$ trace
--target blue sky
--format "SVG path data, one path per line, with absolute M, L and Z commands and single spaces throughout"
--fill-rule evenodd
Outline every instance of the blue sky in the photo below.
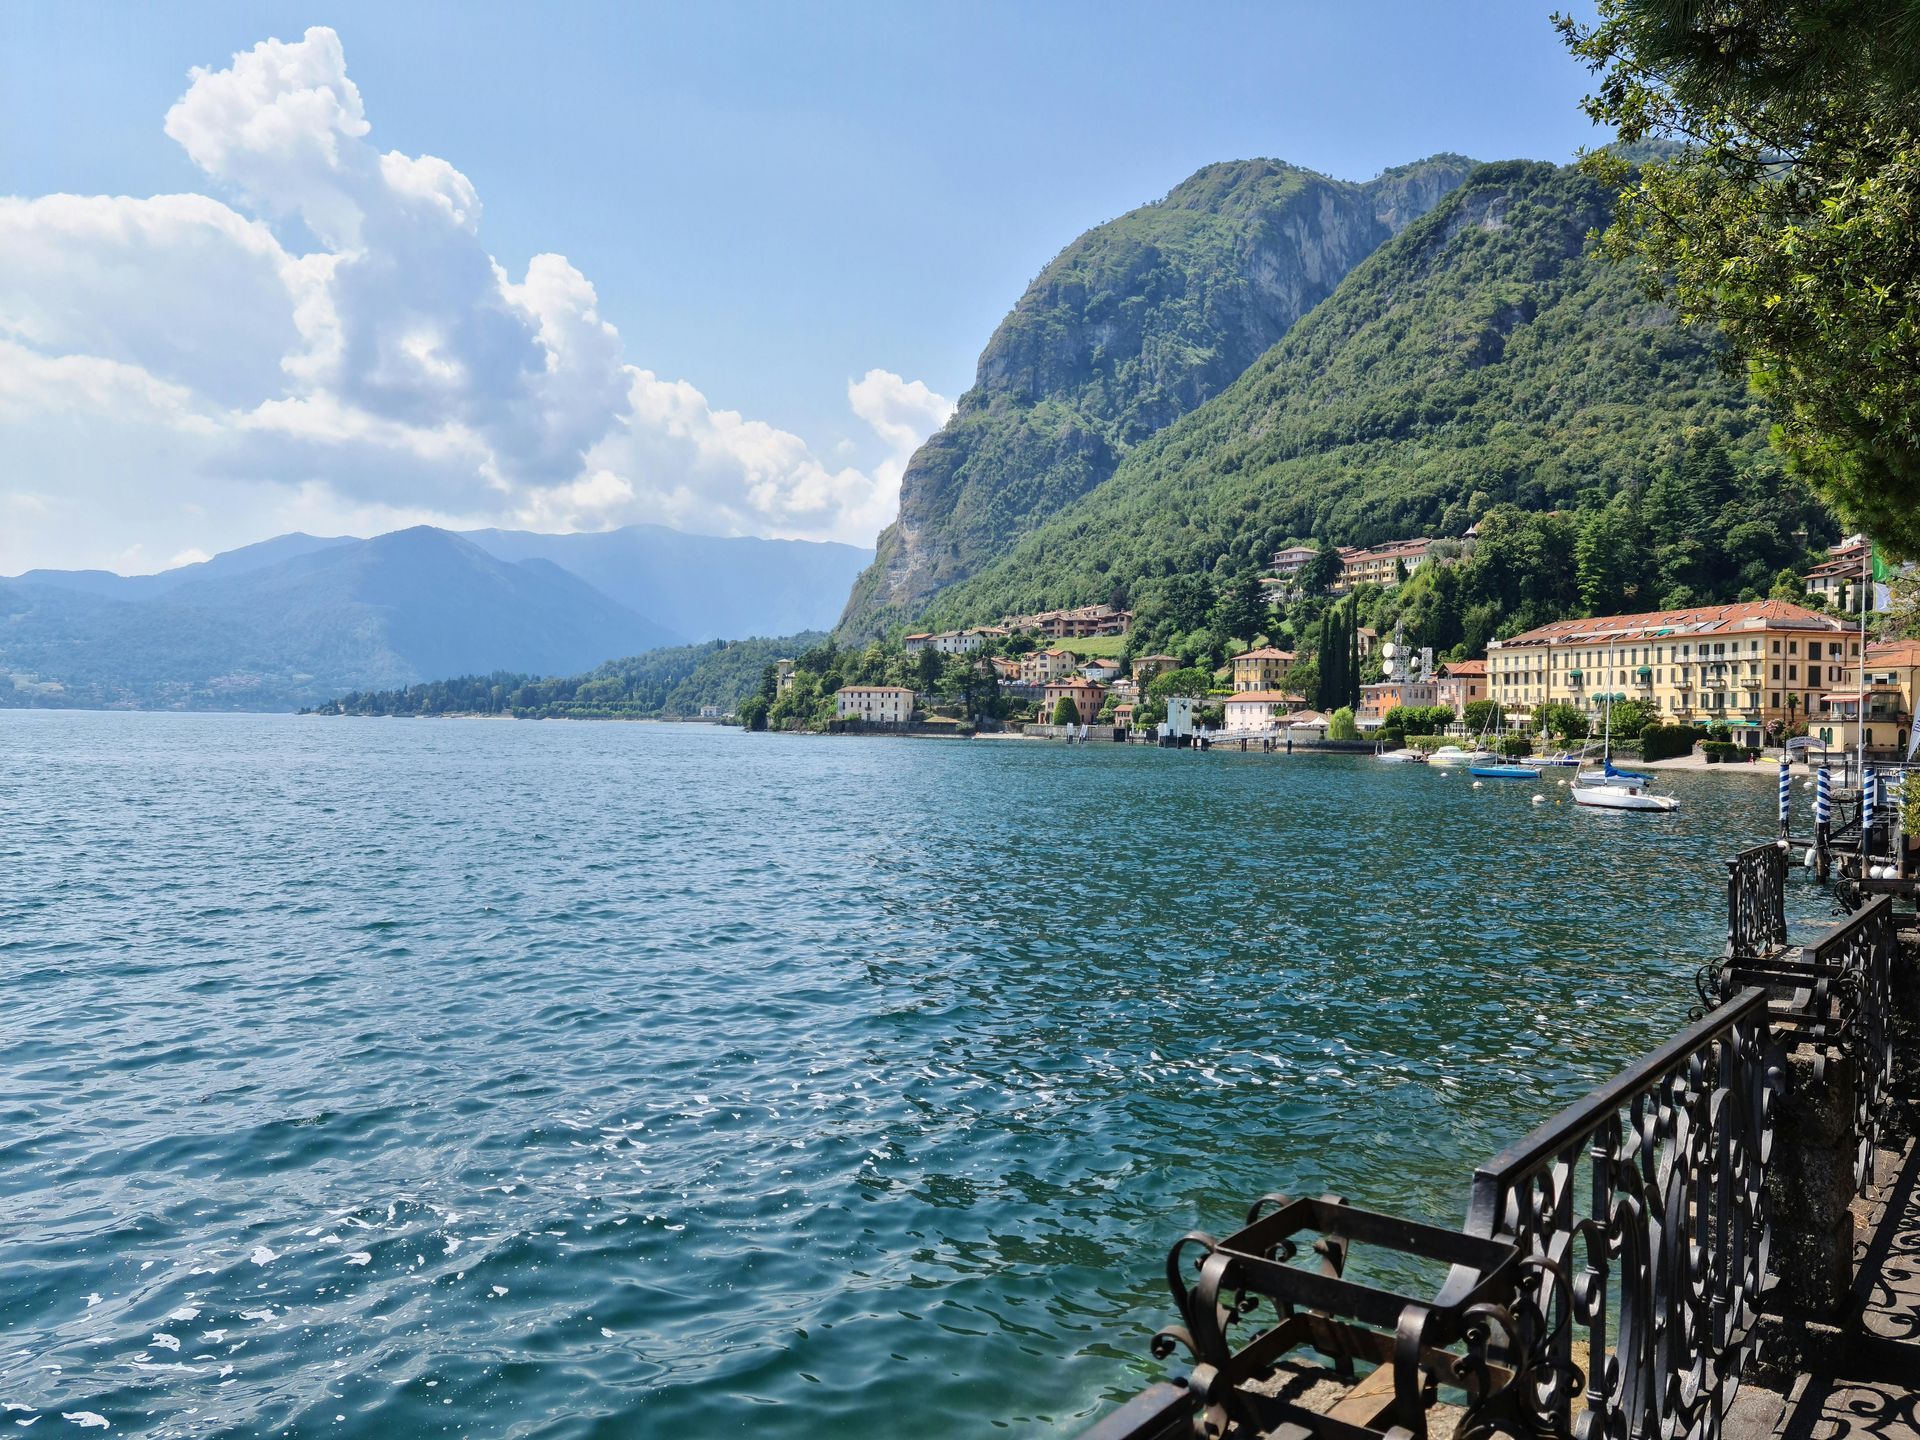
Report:
M 116 563 L 136 570 L 296 524 L 366 528 L 416 517 L 584 525 L 654 517 L 689 528 L 869 539 L 905 449 L 971 381 L 975 357 L 992 327 L 1049 257 L 1084 228 L 1157 196 L 1208 161 L 1267 154 L 1351 179 L 1440 150 L 1564 160 L 1595 139 L 1576 108 L 1587 76 L 1563 54 L 1541 5 L 566 5 L 388 4 L 201 4 L 181 8 L 12 4 L 0 13 L 0 191 L 17 198 L 203 195 L 270 230 L 289 258 L 355 246 L 312 231 L 312 190 L 260 177 L 261 164 L 303 164 L 295 150 L 247 159 L 205 127 L 255 122 L 209 94 L 180 141 L 165 126 L 196 65 L 220 73 L 269 37 L 296 46 L 311 25 L 337 34 L 342 79 L 300 60 L 301 85 L 357 88 L 367 156 L 440 157 L 479 204 L 473 243 L 519 285 L 535 255 L 558 255 L 591 288 L 598 320 L 617 330 L 620 363 L 698 391 L 696 430 L 727 411 L 760 428 L 732 461 L 749 479 L 714 479 L 714 446 L 683 476 L 673 451 L 649 442 L 590 472 L 639 492 L 604 504 L 585 488 L 513 504 L 461 492 L 442 463 L 325 450 L 310 425 L 297 461 L 253 443 L 239 452 L 189 432 L 112 522 L 64 506 L 68 496 L 114 494 L 104 475 L 153 445 L 131 431 L 93 459 L 68 453 L 86 425 L 14 420 L 32 473 L 0 476 L 0 489 L 31 497 L 0 517 L 0 574 L 34 563 Z M 113 350 L 114 363 L 192 392 L 197 426 L 209 425 L 204 376 L 156 365 L 139 348 L 56 336 L 0 299 L 0 330 L 46 357 Z M 183 260 L 102 250 L 62 241 L 61 275 L 100 304 L 99 285 L 75 268 L 176 270 Z M 102 228 L 41 206 L 0 238 L 1 248 Z M 437 351 L 421 364 L 479 368 L 446 338 L 462 326 L 429 314 L 404 343 Z M 265 389 L 225 403 L 222 418 L 277 399 Z M 358 466 L 357 479 L 329 503 L 334 464 Z M 494 457 L 559 441 L 488 440 Z M 676 415 L 693 402 L 661 388 L 653 398 Z M 405 423 L 432 425 L 411 396 Z M 280 103 L 252 84 L 245 105 Z

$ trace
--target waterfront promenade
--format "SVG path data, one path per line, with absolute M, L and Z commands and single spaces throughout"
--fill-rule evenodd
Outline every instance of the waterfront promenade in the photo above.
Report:
M 1915 1146 L 1920 1069 L 1920 924 L 1889 897 L 1835 886 L 1835 920 L 1789 943 L 1786 842 L 1759 844 L 1728 860 L 1726 953 L 1701 969 L 1693 1023 L 1474 1171 L 1464 1223 L 1456 1230 L 1350 1206 L 1342 1197 L 1261 1196 L 1230 1236 L 1191 1232 L 1174 1243 L 1165 1268 L 1176 1318 L 1155 1337 L 1154 1354 L 1167 1360 L 1184 1351 L 1191 1368 L 1141 1392 L 1086 1431 L 1086 1440 L 1479 1438 L 1500 1434 L 1811 1440 L 1920 1436 L 1920 1155 Z
M 1747 1387 L 1735 1401 L 1726 1424 L 1729 1440 L 1909 1440 L 1920 1437 L 1920 1185 L 1920 1148 L 1909 1138 L 1901 1148 L 1880 1151 L 1881 1172 L 1890 1177 L 1854 1205 L 1858 1226 L 1855 1281 L 1848 1300 L 1853 1311 L 1829 1350 L 1780 1383 Z M 1920 1098 L 1910 1077 L 1901 1102 L 1910 1122 Z

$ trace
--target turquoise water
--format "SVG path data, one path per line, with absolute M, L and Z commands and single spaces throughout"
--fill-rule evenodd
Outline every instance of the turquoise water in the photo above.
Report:
M 1724 856 L 1771 829 L 1772 786 L 1746 777 L 1676 777 L 1677 815 L 1623 816 L 1528 804 L 1533 788 L 1355 759 L 765 736 L 698 727 L 0 712 L 0 967 L 7 1005 L 0 1087 L 0 1400 L 64 1433 L 90 1415 L 138 1435 L 855 1436 L 1066 1432 L 1152 1373 L 1145 1340 L 1171 1314 L 1160 1277 L 1165 1246 L 1189 1227 L 1229 1228 L 1246 1199 L 1269 1189 L 1322 1192 L 1455 1224 L 1472 1165 L 1664 1035 L 1687 1009 L 1694 965 L 1723 944 Z

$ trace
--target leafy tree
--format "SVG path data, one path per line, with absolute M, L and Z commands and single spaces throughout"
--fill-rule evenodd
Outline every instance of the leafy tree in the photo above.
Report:
M 1306 595 L 1319 595 L 1334 587 L 1342 577 L 1343 565 L 1337 549 L 1331 542 L 1323 537 L 1318 542 L 1315 555 L 1298 573 L 1300 588 Z
M 1407 735 L 1432 735 L 1441 733 L 1452 723 L 1455 717 L 1450 706 L 1396 706 L 1390 708 L 1382 719 L 1384 728 L 1398 730 Z
M 1780 570 L 1775 576 L 1769 591 L 1769 598 L 1810 605 L 1814 597 L 1809 594 L 1802 574 L 1789 566 Z
M 1336 740 L 1355 740 L 1360 737 L 1354 712 L 1350 707 L 1342 706 L 1333 711 L 1329 717 L 1328 730 L 1328 738 Z
M 763 703 L 762 716 L 763 724 L 752 728 L 764 728 L 764 708 L 769 707 L 777 697 L 778 689 L 778 670 L 775 664 L 769 663 L 762 669 L 759 697 Z
M 1574 558 L 1580 605 L 1591 615 L 1627 613 L 1650 608 L 1643 600 L 1646 583 L 1647 543 L 1638 515 L 1624 497 L 1618 497 L 1605 508 L 1589 512 L 1581 523 L 1575 542 Z
M 767 719 L 770 706 L 764 694 L 755 694 L 742 703 L 737 710 L 737 717 L 745 728 L 754 731 L 764 731 L 767 727 Z
M 1267 630 L 1270 622 L 1269 607 L 1257 573 L 1249 571 L 1222 589 L 1214 616 L 1215 628 L 1224 636 L 1249 642 Z
M 1174 633 L 1193 631 L 1204 627 L 1213 609 L 1214 601 L 1212 586 L 1203 574 L 1180 573 L 1168 577 L 1161 587 L 1161 608 L 1167 630 Z
M 914 688 L 927 693 L 939 693 L 944 679 L 944 656 L 931 645 L 926 645 L 915 656 L 915 671 Z
M 1159 674 L 1150 681 L 1147 690 L 1147 698 L 1163 707 L 1167 699 L 1177 696 L 1199 699 L 1206 696 L 1213 686 L 1210 672 L 1197 668 L 1181 668 Z
M 1538 708 L 1535 713 L 1535 729 L 1541 733 L 1554 735 L 1562 739 L 1584 739 L 1590 734 L 1590 722 L 1588 716 L 1578 708 L 1563 702 L 1551 702 Z
M 1616 217 L 1603 238 L 1608 255 L 1632 262 L 1648 292 L 1673 304 L 1685 319 L 1716 321 L 1758 391 L 1778 406 L 1775 446 L 1847 517 L 1905 554 L 1920 554 L 1920 124 L 1920 55 L 1911 0 L 1719 0 L 1711 5 L 1655 0 L 1599 0 L 1597 23 L 1557 20 L 1568 45 L 1600 75 L 1585 109 L 1629 147 L 1680 140 L 1634 167 L 1635 151 L 1603 151 L 1587 159 L 1587 170 L 1620 193 Z
M 1636 739 L 1647 726 L 1658 721 L 1658 713 L 1650 702 L 1634 699 L 1616 701 L 1611 708 L 1611 731 L 1614 736 L 1624 739 Z
M 1062 695 L 1056 701 L 1052 712 L 1051 723 L 1056 726 L 1076 725 L 1080 723 L 1079 711 L 1072 697 Z
M 1476 734 L 1499 728 L 1504 720 L 1502 709 L 1495 701 L 1488 699 L 1468 701 L 1463 708 L 1462 719 L 1467 729 Z

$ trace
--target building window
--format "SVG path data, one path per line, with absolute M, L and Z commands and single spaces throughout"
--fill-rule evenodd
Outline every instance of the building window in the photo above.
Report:
M 1769 702 L 1770 707 L 1777 709 L 1780 705 L 1780 695 L 1776 692 L 1770 693 Z
M 1793 655 L 1798 655 L 1798 640 L 1790 640 L 1788 643 L 1788 654 Z

